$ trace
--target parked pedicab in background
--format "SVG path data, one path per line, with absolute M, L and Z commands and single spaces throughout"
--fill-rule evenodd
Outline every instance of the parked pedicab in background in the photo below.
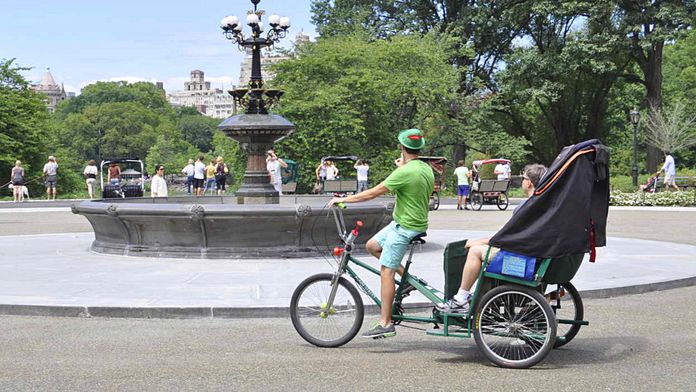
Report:
M 354 194 L 357 190 L 357 179 L 345 174 L 348 173 L 352 175 L 355 171 L 354 166 L 358 159 L 357 156 L 328 156 L 321 158 L 321 165 L 323 165 L 325 161 L 332 161 L 336 167 L 338 162 L 340 164 L 339 175 L 336 179 L 323 181 L 322 186 L 322 192 L 331 194 L 335 193 L 342 194 Z
M 137 158 L 109 158 L 102 161 L 100 165 L 100 182 L 103 198 L 115 198 L 138 197 L 143 197 L 144 193 L 144 185 L 145 181 L 144 174 L 144 165 L 142 161 Z M 113 164 L 118 165 L 121 169 L 120 180 L 116 183 L 105 183 L 104 176 L 108 171 L 108 167 Z
M 431 166 L 435 178 L 433 191 L 430 197 L 429 208 L 431 210 L 437 210 L 440 205 L 440 191 L 444 188 L 445 180 L 445 165 L 448 161 L 446 157 L 432 156 L 419 156 L 418 159 L 427 163 Z
M 444 252 L 445 292 L 439 291 L 409 272 L 416 245 L 424 243 L 425 232 L 414 237 L 396 292 L 392 318 L 396 325 L 406 322 L 434 324 L 434 328 L 427 331 L 428 335 L 465 338 L 473 336 L 477 345 L 493 363 L 506 368 L 528 368 L 543 360 L 551 349 L 567 344 L 575 337 L 581 326 L 585 325 L 583 304 L 578 292 L 570 282 L 575 275 L 585 253 L 589 253 L 591 263 L 596 257 L 595 247 L 605 246 L 609 193 L 609 149 L 594 139 L 564 148 L 539 183 L 534 193 L 490 240 L 490 244 L 505 250 L 490 259 L 485 257 L 468 313 L 443 313 L 433 306 L 431 315 L 406 314 L 402 301 L 413 287 L 434 304 L 443 302 L 457 291 L 467 254 L 466 239 L 448 244 Z M 336 272 L 317 274 L 309 277 L 299 284 L 293 294 L 290 305 L 291 320 L 296 330 L 306 341 L 321 347 L 336 347 L 346 344 L 355 337 L 362 325 L 365 311 L 362 297 L 356 288 L 344 275 L 349 275 L 361 291 L 379 307 L 381 303 L 378 295 L 372 292 L 357 273 L 359 266 L 379 277 L 379 269 L 352 256 L 354 241 L 363 223 L 356 220 L 354 229 L 347 232 L 341 209 L 332 207 L 333 213 L 342 243 L 332 251 L 337 263 Z M 547 291 L 547 285 L 556 285 L 555 290 Z
M 481 179 L 482 166 L 489 164 L 506 164 L 510 165 L 512 161 L 505 159 L 488 159 L 474 161 L 472 165 L 472 183 L 470 195 L 470 200 L 473 210 L 480 210 L 484 204 L 496 204 L 500 210 L 506 210 L 509 204 L 509 199 L 507 194 L 510 184 L 510 179 L 501 180 L 495 179 Z
M 287 159 L 282 159 L 288 166 L 284 168 L 281 168 L 282 186 L 282 190 L 284 194 L 295 193 L 297 188 L 298 172 L 299 168 L 297 163 L 293 160 Z

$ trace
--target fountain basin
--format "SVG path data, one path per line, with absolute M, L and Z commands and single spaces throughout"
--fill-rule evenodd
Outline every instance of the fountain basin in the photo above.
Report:
M 324 196 L 283 196 L 279 204 L 271 205 L 237 204 L 235 196 L 138 198 L 84 201 L 72 207 L 72 213 L 83 215 L 90 223 L 96 235 L 90 250 L 100 253 L 130 256 L 192 258 L 204 259 L 287 258 L 317 256 L 328 256 L 331 249 L 340 242 L 333 216 L 324 206 L 329 199 Z M 343 211 L 346 224 L 350 229 L 358 219 L 365 223 L 356 242 L 361 245 L 392 220 L 393 198 L 378 198 L 371 202 L 354 204 Z

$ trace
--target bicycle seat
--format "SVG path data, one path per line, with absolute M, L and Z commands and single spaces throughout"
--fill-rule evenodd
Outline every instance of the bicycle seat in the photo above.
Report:
M 422 244 L 426 243 L 426 242 L 423 237 L 426 237 L 428 233 L 424 232 L 416 235 L 415 237 L 411 239 L 410 244 Z

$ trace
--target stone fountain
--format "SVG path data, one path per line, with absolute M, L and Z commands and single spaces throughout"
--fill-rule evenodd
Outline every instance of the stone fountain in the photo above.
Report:
M 245 112 L 226 119 L 217 128 L 238 142 L 248 157 L 244 180 L 234 197 L 209 196 L 197 197 L 135 198 L 85 201 L 71 208 L 74 213 L 86 216 L 96 235 L 90 249 L 96 252 L 130 256 L 205 258 L 279 258 L 315 256 L 327 256 L 339 239 L 334 221 L 324 207 L 329 198 L 325 196 L 280 196 L 271 184 L 266 167 L 265 152 L 273 147 L 274 143 L 291 134 L 296 129 L 293 124 L 281 116 L 269 113 L 267 109 L 279 100 L 283 91 L 264 88 L 261 71 L 260 50 L 271 46 L 286 35 L 291 21 L 273 14 L 268 18 L 270 27 L 264 38 L 260 19 L 264 13 L 256 8 L 260 0 L 251 0 L 255 9 L 247 14 L 246 23 L 251 29 L 251 36 L 244 37 L 239 19 L 233 16 L 224 18 L 221 27 L 226 38 L 236 42 L 241 50 L 250 50 L 252 54 L 252 74 L 248 87 L 229 91 L 240 106 L 246 106 Z M 354 221 L 362 220 L 365 224 L 356 243 L 363 243 L 391 220 L 392 198 L 382 198 L 373 202 L 354 205 L 344 212 L 346 224 L 352 227 Z

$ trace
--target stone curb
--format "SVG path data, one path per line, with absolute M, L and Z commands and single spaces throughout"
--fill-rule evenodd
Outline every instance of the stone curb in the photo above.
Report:
M 31 305 L 0 304 L 0 315 L 64 317 L 134 318 L 157 319 L 233 319 L 256 318 L 289 318 L 289 307 L 124 307 L 90 306 Z M 585 299 L 595 299 L 637 294 L 674 289 L 696 285 L 696 276 L 677 280 L 629 286 L 611 288 L 587 290 L 580 291 L 581 297 Z M 405 305 L 406 310 L 428 307 L 430 303 L 410 303 Z M 378 313 L 378 308 L 374 305 L 366 305 L 365 309 L 366 313 Z

